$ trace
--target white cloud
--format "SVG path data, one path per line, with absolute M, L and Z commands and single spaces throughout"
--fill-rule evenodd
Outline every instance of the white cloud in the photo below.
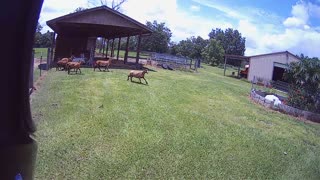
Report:
M 296 17 L 291 17 L 287 18 L 284 22 L 284 25 L 288 27 L 302 27 L 307 23 L 301 19 L 300 19 Z
M 303 2 L 300 2 L 293 6 L 292 5 L 292 9 L 291 14 L 292 12 L 292 17 L 287 18 L 284 22 L 283 24 L 287 27 L 303 27 L 306 25 L 307 25 L 309 17 L 309 11 L 308 6 L 307 4 Z
M 309 6 L 309 12 L 311 15 L 312 16 L 320 19 L 320 6 L 319 5 L 315 5 L 315 4 L 310 3 L 308 4 Z M 318 1 L 320 4 L 320 0 Z
M 276 33 L 272 33 L 267 29 L 263 29 L 257 25 L 244 21 L 240 21 L 238 28 L 241 33 L 247 38 L 246 43 L 246 50 L 245 55 L 252 55 L 289 50 L 291 52 L 295 54 L 303 53 L 311 57 L 315 56 L 320 58 L 320 53 L 317 47 L 320 47 L 320 33 L 310 27 L 302 29 L 300 28 L 286 28 L 284 31 Z
M 192 0 L 195 2 L 203 5 L 209 7 L 213 8 L 222 12 L 226 14 L 225 15 L 232 18 L 241 19 L 248 19 L 248 17 L 243 14 L 239 13 L 240 12 L 236 10 L 226 6 L 221 5 L 212 1 L 206 0 Z
M 189 9 L 192 11 L 196 12 L 200 11 L 200 6 L 192 5 L 192 7 L 191 5 Z
M 291 10 L 292 16 L 293 17 L 289 17 L 282 23 L 287 27 L 297 27 L 301 28 L 308 29 L 309 25 L 308 26 L 310 17 L 318 18 L 320 21 L 320 6 L 309 2 L 308 3 L 304 1 L 299 1 L 298 3 L 293 6 L 292 7 L 292 12 Z
M 204 17 L 195 16 L 185 11 L 180 10 L 177 5 L 176 0 L 159 0 L 147 1 L 135 0 L 131 0 L 122 6 L 123 12 L 129 16 L 143 23 L 147 21 L 151 21 L 156 20 L 159 22 L 165 22 L 167 26 L 171 29 L 173 35 L 172 40 L 177 42 L 191 36 L 200 36 L 204 38 L 208 38 L 208 35 L 212 28 L 220 27 L 225 28 L 232 27 L 232 24 L 221 20 L 216 20 L 207 19 Z M 135 7 L 149 7 L 147 8 L 137 8 Z
M 303 53 L 309 56 L 315 56 L 320 57 L 320 27 L 314 27 L 309 22 L 310 18 L 320 18 L 320 6 L 310 3 L 306 3 L 300 1 L 292 7 L 291 16 L 284 19 L 279 17 L 275 14 L 270 13 L 260 9 L 249 7 L 241 7 L 233 8 L 214 3 L 214 1 L 202 0 L 192 0 L 195 2 L 215 9 L 221 12 L 219 15 L 215 14 L 200 17 L 201 13 L 196 14 L 188 9 L 184 10 L 178 7 L 176 0 L 154 0 L 150 1 L 130 0 L 122 5 L 122 12 L 144 24 L 147 21 L 157 20 L 159 22 L 165 22 L 167 26 L 171 29 L 173 35 L 172 40 L 177 42 L 192 36 L 200 36 L 204 38 L 208 38 L 208 34 L 212 29 L 219 28 L 223 29 L 230 28 L 238 29 L 246 39 L 246 55 L 253 55 L 288 50 L 295 54 Z M 45 0 L 42 10 L 40 21 L 43 26 L 48 20 L 73 12 L 78 7 L 88 7 L 87 0 L 68 1 L 64 0 Z M 44 30 L 47 30 L 45 26 Z
M 46 21 L 65 15 L 69 13 L 74 12 L 75 9 L 79 7 L 88 7 L 87 0 L 78 0 L 74 1 L 62 0 L 45 0 L 43 4 L 41 12 L 39 21 L 42 26 L 43 26 L 43 30 L 44 32 L 50 29 L 52 31 L 47 25 L 46 27 Z
M 284 51 L 288 50 L 295 54 L 303 53 L 309 56 L 315 56 L 320 57 L 320 51 L 316 48 L 320 46 L 320 28 L 312 27 L 309 23 L 310 17 L 320 18 L 320 6 L 310 3 L 305 3 L 304 1 L 300 1 L 292 7 L 292 11 L 291 12 L 292 16 L 287 18 L 282 22 L 280 17 L 275 14 L 253 7 L 230 7 L 220 4 L 216 1 L 202 0 L 193 0 L 193 1 L 220 11 L 226 16 L 231 18 L 227 21 L 232 22 L 236 19 L 236 23 L 233 23 L 234 28 L 239 30 L 243 37 L 246 37 L 246 55 L 253 55 L 265 53 Z

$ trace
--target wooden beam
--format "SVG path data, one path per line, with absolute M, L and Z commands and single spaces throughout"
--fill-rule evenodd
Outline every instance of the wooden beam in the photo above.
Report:
M 106 59 L 108 56 L 108 52 L 109 48 L 108 50 L 109 46 L 109 40 L 108 38 L 107 42 L 106 55 Z
M 227 57 L 223 58 L 225 59 L 224 68 L 224 75 L 225 77 L 226 69 Z
M 136 58 L 136 64 L 140 63 L 139 62 L 140 56 L 139 58 L 140 52 L 141 38 L 141 34 L 140 32 L 138 39 L 137 51 Z
M 118 43 L 117 57 L 117 60 L 119 60 L 119 54 L 120 48 L 121 38 L 120 36 Z
M 114 55 L 114 41 L 115 39 L 112 40 L 111 53 L 111 59 Z
M 127 62 L 128 57 L 129 45 L 130 36 L 127 37 L 126 48 L 124 60 L 124 64 L 128 63 Z

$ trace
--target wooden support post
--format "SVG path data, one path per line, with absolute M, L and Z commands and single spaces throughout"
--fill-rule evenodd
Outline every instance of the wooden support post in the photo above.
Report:
M 127 62 L 128 56 L 129 46 L 129 42 L 130 36 L 127 37 L 126 47 L 124 60 L 124 64 L 128 63 Z
M 114 41 L 115 39 L 113 37 L 111 48 L 111 58 L 113 58 L 114 54 Z
M 141 37 L 141 32 L 138 38 L 137 52 L 136 57 L 136 64 L 140 63 L 139 62 L 140 57 L 139 54 L 140 56 L 140 51 Z
M 226 72 L 226 67 L 227 59 L 225 56 L 224 70 L 224 77 Z
M 34 71 L 34 58 L 35 50 L 32 50 L 31 62 L 30 66 L 29 79 L 29 89 L 33 89 L 34 85 L 33 87 L 33 81 L 34 75 L 33 77 Z M 32 90 L 31 91 L 32 93 Z
M 55 58 L 54 54 L 54 50 L 56 45 L 56 34 L 54 31 L 52 39 L 52 45 L 50 49 L 50 53 L 49 60 L 47 60 L 47 70 L 49 70 L 51 66 L 51 64 L 54 60 Z
M 106 59 L 108 56 L 108 52 L 109 48 L 108 50 L 109 46 L 109 40 L 108 38 L 107 42 L 106 55 Z
M 238 67 L 238 78 L 240 78 L 240 69 L 241 63 Z
M 49 70 L 51 66 L 51 62 L 50 57 L 51 59 L 50 51 L 51 53 L 51 48 L 48 48 L 47 51 L 47 70 Z
M 117 54 L 117 60 L 119 60 L 119 55 L 120 49 L 121 37 L 119 37 L 118 45 Z
M 103 39 L 102 43 L 103 41 L 102 46 L 103 48 L 102 57 L 104 57 L 105 49 L 105 45 L 106 39 L 104 37 Z

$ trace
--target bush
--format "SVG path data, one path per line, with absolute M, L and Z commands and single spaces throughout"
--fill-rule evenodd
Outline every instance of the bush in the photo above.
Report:
M 320 113 L 320 60 L 316 58 L 305 58 L 300 61 L 290 64 L 288 69 L 285 74 L 285 78 L 289 81 L 290 85 L 288 103 L 291 106 L 304 110 Z

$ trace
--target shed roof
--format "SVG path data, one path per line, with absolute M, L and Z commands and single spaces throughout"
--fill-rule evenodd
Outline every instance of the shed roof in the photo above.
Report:
M 249 56 L 235 55 L 229 54 L 225 54 L 224 57 L 229 58 L 237 59 L 242 60 L 249 60 L 250 57 Z
M 142 34 L 151 34 L 153 31 L 143 24 L 125 15 L 106 6 L 99 6 L 101 7 L 92 8 L 62 16 L 48 21 L 46 22 L 48 26 L 52 29 L 58 34 L 92 37 L 118 38 L 119 37 L 132 36 Z
M 264 54 L 257 55 L 249 56 L 250 58 L 254 57 L 267 56 L 273 55 L 286 54 L 296 57 L 297 59 L 301 59 L 300 58 L 293 54 L 287 51 L 283 51 L 279 52 L 276 52 Z

